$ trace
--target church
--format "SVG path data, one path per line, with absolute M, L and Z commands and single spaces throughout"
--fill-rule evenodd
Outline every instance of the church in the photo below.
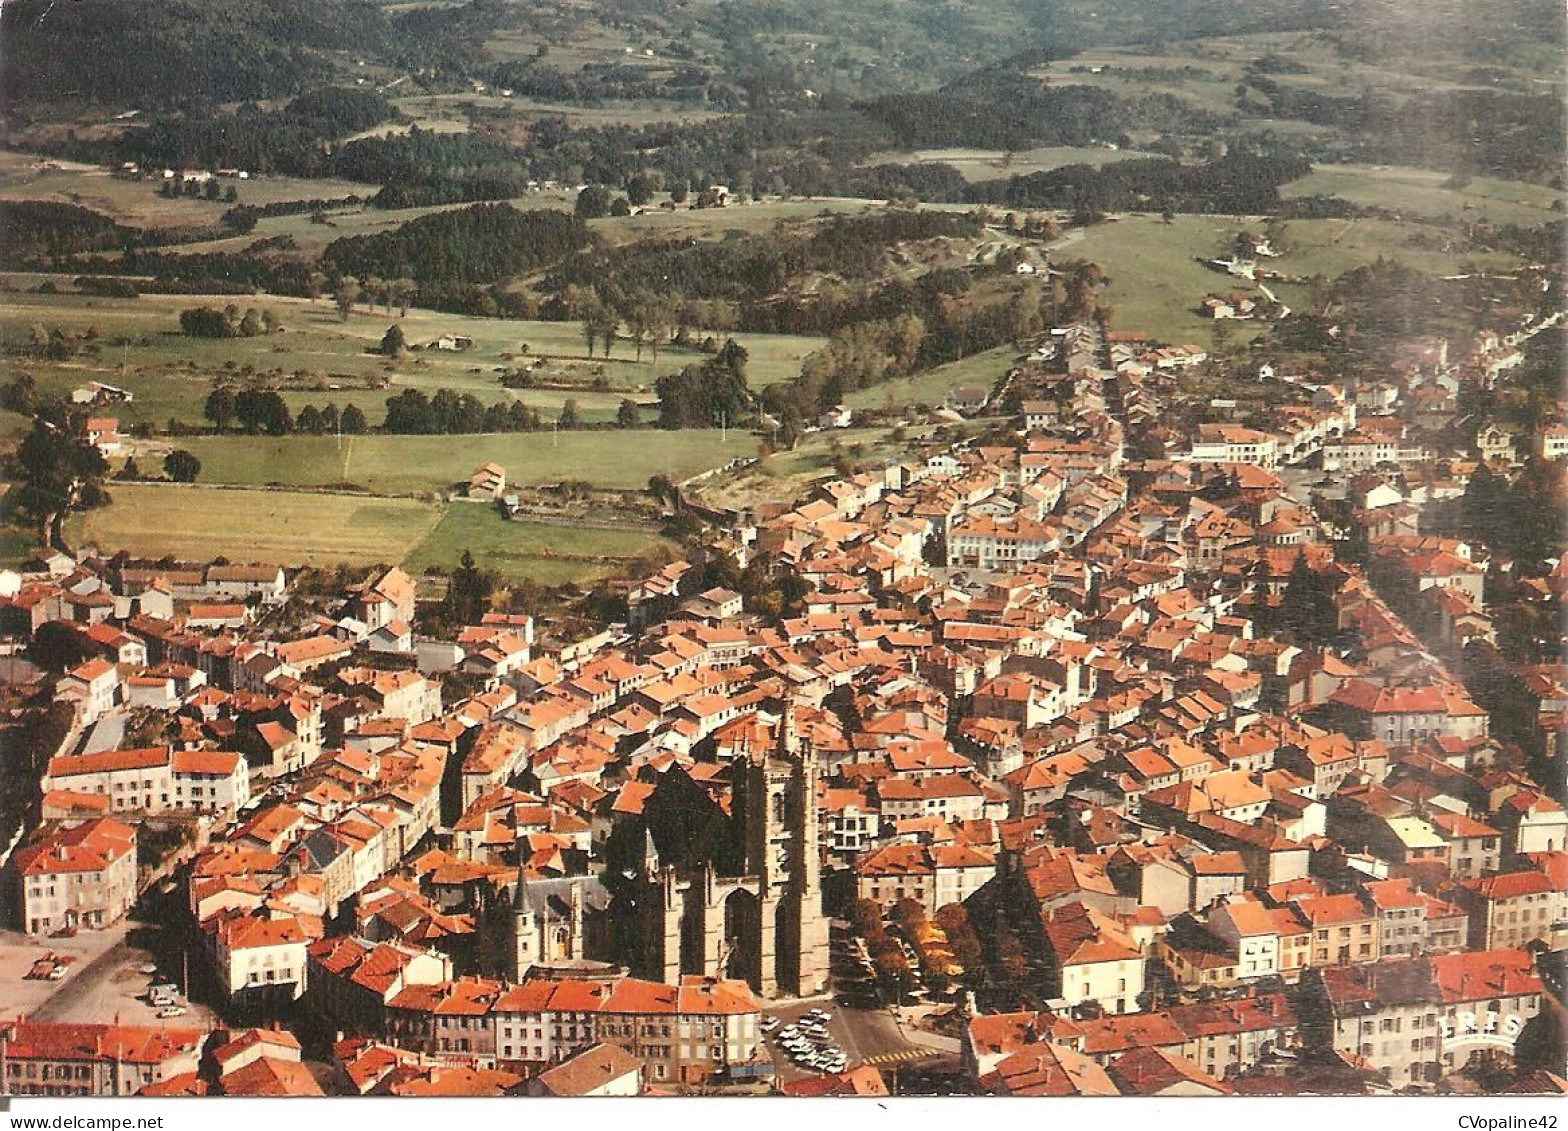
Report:
M 514 977 L 529 969 L 595 959 L 613 961 L 639 976 L 675 984 L 686 974 L 745 979 L 762 997 L 812 996 L 828 989 L 828 928 L 821 897 L 815 761 L 809 745 L 796 739 L 792 710 L 782 710 L 775 749 L 739 756 L 726 768 L 728 791 L 713 791 L 677 763 L 660 773 L 639 814 L 618 821 L 606 846 L 606 870 L 601 877 L 519 882 L 514 899 Z

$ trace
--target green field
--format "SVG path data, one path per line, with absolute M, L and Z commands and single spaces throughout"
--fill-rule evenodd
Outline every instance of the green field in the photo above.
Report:
M 1062 249 L 1059 259 L 1088 259 L 1101 264 L 1110 277 L 1109 300 L 1115 311 L 1114 329 L 1147 332 L 1158 339 L 1177 344 L 1206 344 L 1210 330 L 1210 322 L 1195 312 L 1205 295 L 1247 288 L 1244 280 L 1233 280 L 1203 267 L 1196 258 L 1216 256 L 1246 223 L 1231 216 L 1179 216 L 1169 225 L 1155 217 L 1134 215 L 1088 229 Z
M 635 431 L 553 432 L 462 436 L 410 436 L 366 435 L 342 438 L 301 436 L 283 437 L 205 436 L 169 441 L 196 454 L 202 462 L 202 482 L 257 486 L 275 483 L 287 486 L 317 486 L 352 482 L 377 493 L 406 494 L 447 491 L 456 482 L 466 483 L 476 465 L 492 461 L 505 466 L 509 482 L 532 486 L 578 479 L 609 490 L 642 490 L 655 473 L 677 481 L 755 451 L 755 442 L 746 432 L 732 431 L 722 440 L 719 430 L 664 431 L 645 429 Z
M 1246 280 L 1229 277 L 1204 267 L 1197 259 L 1221 256 L 1238 230 L 1262 231 L 1256 218 L 1181 214 L 1168 224 L 1151 215 L 1130 215 L 1069 235 L 1055 256 L 1059 260 L 1086 259 L 1100 263 L 1111 277 L 1108 292 L 1116 329 L 1145 332 L 1171 344 L 1207 344 L 1213 323 L 1196 311 L 1205 294 L 1252 290 Z M 1382 257 L 1400 260 L 1411 267 L 1437 276 L 1456 271 L 1469 264 L 1492 267 L 1516 262 L 1505 256 L 1442 251 L 1426 245 L 1439 233 L 1420 223 L 1378 220 L 1291 220 L 1287 225 L 1287 255 L 1268 262 L 1270 268 L 1290 276 L 1332 278 Z M 1274 289 L 1286 303 L 1300 305 L 1303 289 L 1287 285 Z M 1261 328 L 1240 322 L 1231 328 L 1238 337 L 1249 337 Z
M 0 200 L 40 200 L 80 205 L 103 213 L 124 224 L 157 228 L 216 227 L 221 217 L 234 204 L 190 198 L 168 199 L 160 195 L 161 179 L 128 179 L 112 175 L 107 168 L 7 151 L 0 152 Z M 222 187 L 235 186 L 240 204 L 259 205 L 284 201 L 373 195 L 378 186 L 333 179 L 310 180 L 280 176 L 257 176 L 244 180 L 222 181 Z
M 287 237 L 294 241 L 293 255 L 300 258 L 315 258 L 330 243 L 338 238 L 386 232 L 425 215 L 471 207 L 469 202 L 396 209 L 361 206 L 330 211 L 324 223 L 318 223 L 305 213 L 260 218 L 252 231 L 245 234 L 183 244 L 174 249 L 181 253 L 197 253 L 219 251 L 238 253 L 260 239 Z M 505 202 L 520 210 L 557 209 L 572 210 L 575 194 L 560 190 L 534 192 Z M 377 186 L 359 186 L 356 196 L 368 197 L 374 194 Z M 340 198 L 348 193 L 333 193 Z
M 377 499 L 335 495 L 111 484 L 111 506 L 73 517 L 68 528 L 72 546 L 95 544 L 106 554 L 125 549 L 133 554 L 157 558 L 168 555 L 204 560 L 223 554 L 233 560 L 296 564 L 397 562 L 435 528 L 443 513 L 440 507 L 409 499 Z
M 98 379 L 130 389 L 136 400 L 115 409 L 122 422 L 164 424 L 172 418 L 200 425 L 206 397 L 219 379 L 241 381 L 249 373 L 308 374 L 283 393 L 294 412 L 308 404 L 358 404 L 373 426 L 383 419 L 386 399 L 404 387 L 418 388 L 432 396 L 440 387 L 474 395 L 486 403 L 519 399 L 553 421 L 568 398 L 576 400 L 583 419 L 590 423 L 612 421 L 623 398 L 653 404 L 656 377 L 707 357 L 697 349 L 662 348 L 656 366 L 647 347 L 639 363 L 629 342 L 618 341 L 609 360 L 588 358 L 578 324 L 464 317 L 411 308 L 406 316 L 360 307 L 345 323 L 325 299 L 316 302 L 276 296 L 228 297 L 145 295 L 135 299 L 111 299 L 72 294 L 41 295 L 17 291 L 0 295 L 0 341 L 17 350 L 25 344 L 32 326 L 82 333 L 96 327 L 100 352 L 53 363 L 18 357 L 13 364 L 30 372 L 45 392 L 63 395 L 87 380 Z M 255 338 L 191 339 L 178 331 L 180 309 L 230 303 L 276 311 L 285 328 L 281 333 Z M 756 388 L 794 378 L 802 359 L 826 340 L 810 335 L 733 334 L 751 355 L 747 374 Z M 466 351 L 413 350 L 395 362 L 370 352 L 390 324 L 399 323 L 411 343 L 426 345 L 448 332 L 472 337 L 475 347 Z M 570 388 L 509 390 L 498 383 L 501 370 L 520 367 L 544 356 L 544 379 Z M 602 377 L 609 389 L 595 392 L 590 384 Z M 649 408 L 643 418 L 650 421 L 658 410 Z
M 1500 224 L 1538 225 L 1561 217 L 1552 207 L 1563 200 L 1562 194 L 1545 186 L 1476 176 L 1461 188 L 1448 188 L 1449 174 L 1398 166 L 1317 166 L 1310 175 L 1282 187 L 1282 194 L 1287 197 L 1325 195 L 1338 197 L 1359 205 L 1387 209 L 1397 213 L 1430 218 L 1445 217 L 1483 219 Z
M 611 530 L 555 525 L 536 521 L 503 519 L 493 507 L 457 501 L 449 506 L 440 522 L 409 553 L 402 563 L 412 573 L 430 568 L 449 569 L 458 564 L 465 549 L 471 551 L 482 568 L 494 569 L 512 578 L 527 577 L 543 585 L 585 580 L 618 571 L 626 561 L 645 553 L 662 541 L 657 535 L 635 529 Z
M 930 149 L 906 151 L 893 150 L 877 152 L 859 163 L 864 166 L 883 164 L 949 164 L 970 182 L 999 179 L 1080 164 L 1097 167 L 1118 161 L 1151 156 L 1145 152 L 1096 147 L 1050 146 L 1015 151 L 1010 156 L 1002 150 L 967 149 Z
M 265 490 L 185 488 L 113 484 L 111 506 L 73 517 L 67 529 L 72 545 L 157 558 L 167 555 L 204 561 L 220 555 L 236 560 L 298 565 L 401 563 L 411 571 L 455 567 L 465 550 L 471 550 L 479 564 L 515 579 L 526 577 L 544 585 L 586 580 L 613 572 L 661 542 L 657 535 L 636 529 L 606 530 L 502 519 L 492 506 L 463 502 L 439 505 L 411 500 Z M 7 561 L 22 557 L 31 548 L 25 533 L 8 530 L 0 545 Z
M 983 388 L 988 391 L 1011 366 L 1019 352 L 1011 346 L 1004 346 L 976 354 L 962 360 L 935 367 L 910 377 L 891 381 L 854 392 L 847 397 L 845 402 L 850 408 L 871 409 L 923 404 L 940 409 L 948 392 L 955 387 Z

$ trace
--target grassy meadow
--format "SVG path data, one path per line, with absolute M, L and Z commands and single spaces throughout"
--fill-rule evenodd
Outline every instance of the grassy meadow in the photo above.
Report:
M 496 462 L 506 468 L 508 481 L 522 485 L 546 485 L 574 479 L 607 490 L 642 490 L 656 473 L 677 481 L 752 453 L 756 444 L 746 432 L 709 430 L 664 431 L 645 429 L 634 431 L 543 432 L 460 436 L 413 436 L 369 435 L 334 437 L 197 436 L 165 442 L 189 450 L 202 461 L 202 482 L 255 486 L 274 484 L 299 487 L 352 483 L 381 494 L 439 493 L 466 479 L 480 462 Z
M 464 551 L 471 551 L 479 565 L 513 578 L 528 578 L 544 586 L 571 581 L 580 582 L 618 571 L 629 560 L 645 553 L 663 541 L 657 535 L 637 529 L 617 530 L 565 526 L 522 519 L 506 520 L 492 507 L 474 503 L 455 502 L 449 505 L 438 524 L 402 559 L 404 567 L 414 573 L 430 568 L 449 569 L 458 564 Z
M 846 397 L 846 405 L 858 409 L 876 409 L 923 404 L 940 409 L 948 392 L 957 387 L 990 389 L 1011 366 L 1019 351 L 1009 345 L 975 354 L 967 358 L 932 368 L 917 374 L 857 391 Z
M 67 531 L 74 546 L 94 545 L 108 554 L 122 549 L 143 557 L 173 556 L 202 560 L 223 555 L 235 560 L 297 565 L 399 563 L 412 572 L 455 567 L 465 550 L 471 550 L 479 564 L 513 579 L 527 578 L 546 586 L 588 580 L 617 570 L 661 541 L 657 535 L 639 529 L 601 530 L 502 518 L 493 507 L 462 501 L 440 505 L 416 500 L 268 490 L 113 484 L 110 506 L 73 517 Z M 24 556 L 32 548 L 24 532 L 8 530 L 0 548 L 8 561 Z
M 250 490 L 228 490 L 128 484 L 110 484 L 111 506 L 72 517 L 68 532 L 73 545 L 95 544 L 107 554 L 123 549 L 140 556 L 159 557 L 169 554 L 198 560 L 223 555 L 237 561 L 251 560 L 289 565 L 308 564 L 397 562 L 436 527 L 443 513 L 440 507 L 410 499 L 392 499 Z

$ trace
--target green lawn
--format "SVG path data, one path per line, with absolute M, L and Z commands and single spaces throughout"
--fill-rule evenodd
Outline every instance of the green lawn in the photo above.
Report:
M 366 435 L 342 438 L 301 436 L 285 437 L 202 436 L 170 441 L 195 453 L 202 463 L 201 481 L 251 486 L 277 483 L 288 486 L 313 486 L 354 482 L 378 493 L 405 494 L 443 491 L 467 479 L 477 465 L 491 460 L 507 468 L 508 481 L 528 485 L 580 480 L 611 490 L 639 490 L 657 473 L 679 480 L 754 452 L 755 442 L 744 432 L 730 431 L 724 443 L 718 430 L 642 431 L 552 432 L 466 436 L 408 436 Z
M 237 561 L 261 561 L 290 565 L 344 562 L 357 563 L 396 562 L 431 532 L 442 516 L 441 507 L 409 499 L 382 499 L 272 491 L 183 488 L 111 483 L 111 506 L 73 517 L 68 528 L 73 545 L 96 544 L 105 554 L 122 550 L 155 558 L 170 554 L 201 560 L 223 555 Z
M 1010 367 L 1019 352 L 1010 345 L 982 352 L 962 360 L 935 367 L 910 377 L 888 382 L 857 391 L 845 399 L 850 408 L 877 409 L 923 404 L 940 409 L 948 392 L 955 387 L 983 388 L 989 390 Z
M 625 562 L 644 553 L 662 541 L 657 535 L 634 529 L 621 531 L 561 526 L 534 521 L 504 519 L 492 506 L 454 501 L 434 529 L 408 553 L 402 564 L 413 573 L 432 567 L 448 570 L 458 564 L 465 549 L 472 552 L 480 567 L 496 570 L 512 578 L 527 577 L 543 585 L 585 580 L 619 571 Z

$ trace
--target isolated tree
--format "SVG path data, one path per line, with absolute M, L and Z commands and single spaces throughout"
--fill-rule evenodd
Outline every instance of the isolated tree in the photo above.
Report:
M 306 274 L 303 283 L 306 296 L 312 304 L 318 299 L 325 290 L 328 280 L 326 275 L 319 271 L 313 270 Z
M 594 331 L 603 344 L 603 355 L 608 358 L 618 330 L 618 320 L 612 312 L 606 307 L 602 307 L 593 319 Z M 585 336 L 590 332 L 585 329 Z M 590 357 L 592 352 L 590 346 Z
M 587 355 L 591 358 L 605 320 L 604 304 L 595 291 L 590 288 L 573 286 L 568 288 L 562 299 L 571 316 L 581 321 L 583 335 L 587 349 Z
M 641 424 L 640 411 L 636 403 L 628 399 L 623 399 L 617 409 L 616 422 L 619 427 L 625 429 L 636 428 Z
M 601 184 L 589 184 L 577 196 L 574 207 L 575 215 L 584 220 L 601 218 L 609 214 L 611 199 L 610 189 Z
M 662 505 L 668 500 L 673 499 L 675 490 L 669 478 L 662 474 L 655 474 L 648 480 L 648 492 Z
M 340 420 L 340 428 L 342 432 L 352 435 L 363 434 L 367 429 L 367 422 L 363 412 L 357 405 L 351 404 L 343 409 Z
M 639 297 L 630 304 L 624 315 L 634 345 L 636 360 L 640 361 L 650 322 L 648 303 L 646 299 Z
M 564 403 L 557 424 L 560 429 L 578 429 L 581 425 L 581 419 L 578 405 L 575 399 L 567 398 Z
M 225 338 L 233 336 L 235 332 L 235 319 L 228 311 L 206 306 L 184 309 L 180 315 L 181 332 L 190 337 L 215 338 Z
M 163 460 L 163 468 L 166 475 L 171 481 L 190 483 L 195 482 L 201 470 L 201 464 L 198 458 L 187 450 L 177 449 L 170 452 Z
M 496 584 L 494 576 L 478 569 L 470 550 L 465 549 L 458 568 L 452 572 L 441 610 L 442 619 L 452 625 L 477 624 L 488 608 L 490 595 Z
M 379 276 L 369 275 L 364 278 L 361 283 L 367 310 L 372 310 L 377 303 L 383 304 L 390 315 L 391 305 L 390 293 L 387 282 Z
M 631 205 L 642 206 L 650 202 L 654 192 L 657 188 L 657 176 L 644 172 L 639 172 L 627 180 L 626 187 L 627 199 Z
M 80 434 L 77 421 L 63 404 L 51 404 L 40 411 L 14 457 L 14 476 L 21 482 L 17 500 L 21 512 L 35 522 L 40 543 L 69 553 L 63 534 L 64 521 L 73 510 L 83 510 L 105 501 L 102 485 L 109 468 L 101 452 Z
M 235 396 L 235 416 L 242 430 L 249 435 L 264 432 L 271 435 L 284 435 L 293 430 L 293 422 L 286 404 L 276 390 L 241 389 Z
M 347 276 L 343 276 L 338 281 L 335 288 L 333 297 L 342 320 L 346 322 L 353 310 L 355 304 L 360 300 L 362 293 L 361 285 L 357 280 Z
M 405 335 L 400 325 L 394 323 L 386 332 L 381 340 L 378 348 L 383 355 L 394 358 L 399 357 L 406 351 L 407 344 Z
M 660 346 L 673 335 L 677 323 L 680 317 L 681 303 L 679 295 L 661 295 L 650 298 L 645 305 L 646 324 L 651 334 L 650 343 L 653 363 L 657 365 Z
M 62 673 L 78 666 L 93 654 L 94 648 L 68 621 L 50 621 L 40 625 L 29 646 L 29 656 L 35 664 L 51 672 Z

